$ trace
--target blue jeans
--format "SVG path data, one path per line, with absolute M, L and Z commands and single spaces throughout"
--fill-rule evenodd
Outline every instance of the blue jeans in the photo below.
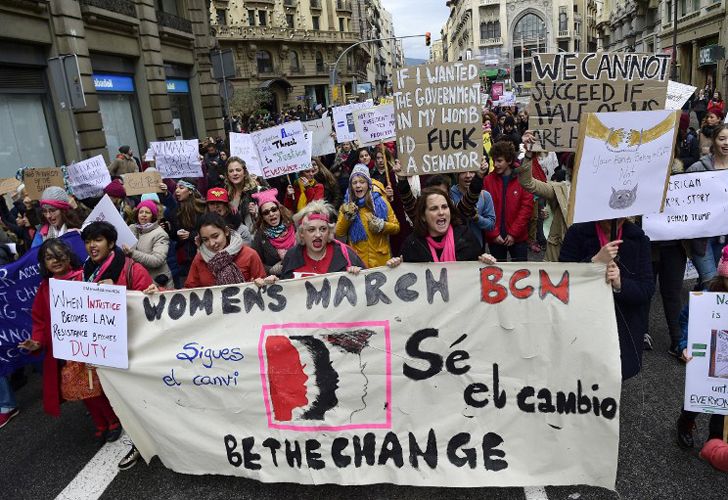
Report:
M 693 263 L 699 275 L 699 280 L 701 284 L 706 284 L 716 276 L 717 272 L 717 266 L 721 256 L 722 249 L 724 245 L 721 242 L 721 237 L 712 237 L 708 239 L 706 247 L 705 255 L 701 256 L 693 255 L 692 258 Z
M 17 404 L 14 393 L 10 385 L 9 378 L 4 376 L 0 378 L 0 413 L 8 413 L 16 408 Z

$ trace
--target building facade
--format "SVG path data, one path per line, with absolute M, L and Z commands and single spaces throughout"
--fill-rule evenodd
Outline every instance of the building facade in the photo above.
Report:
M 599 19 L 598 28 L 602 49 L 612 51 L 660 52 L 672 54 L 674 27 L 677 26 L 676 49 L 676 80 L 701 88 L 718 89 L 724 94 L 728 91 L 726 74 L 725 55 L 726 31 L 728 27 L 725 22 L 726 0 L 677 0 L 677 19 L 675 20 L 675 5 L 672 0 L 606 0 Z
M 236 2 L 215 0 L 211 3 L 210 20 L 221 49 L 233 49 L 237 75 L 230 81 L 235 88 L 269 89 L 274 97 L 270 107 L 277 111 L 300 105 L 312 107 L 318 104 L 326 106 L 331 102 L 330 68 L 344 50 L 361 39 L 358 31 L 357 3 L 351 0 L 241 0 Z M 345 83 L 347 93 L 351 93 L 353 84 L 367 80 L 366 70 L 370 57 L 366 47 L 360 46 L 348 52 L 336 67 L 340 83 Z
M 11 0 L 0 3 L 0 112 L 4 126 L 0 147 L 0 177 L 10 177 L 21 166 L 57 166 L 100 154 L 112 160 L 121 145 L 130 145 L 138 157 L 142 155 L 150 141 L 180 138 L 197 138 L 223 134 L 223 128 L 217 84 L 211 80 L 209 51 L 213 44 L 204 0 Z M 86 106 L 72 112 L 57 90 L 65 79 L 49 69 L 49 59 L 68 54 L 76 54 Z
M 429 63 L 436 63 L 444 61 L 443 47 L 443 42 L 440 38 L 440 40 L 433 40 L 431 43 L 429 58 Z
M 442 30 L 443 56 L 446 61 L 479 58 L 489 61 L 509 62 L 515 82 L 530 82 L 530 62 L 526 59 L 538 52 L 573 51 L 580 52 L 595 51 L 597 46 L 597 4 L 595 0 L 449 0 L 450 15 Z

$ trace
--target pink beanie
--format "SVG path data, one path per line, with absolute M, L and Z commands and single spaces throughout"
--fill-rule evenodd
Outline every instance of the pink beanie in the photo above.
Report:
M 705 444 L 704 444 L 699 456 L 710 463 L 715 468 L 724 472 L 728 472 L 728 443 L 726 443 L 721 439 L 716 438 L 708 440 Z
M 138 210 L 144 207 L 150 210 L 155 218 L 157 218 L 158 214 L 158 208 L 156 204 L 152 201 L 150 200 L 146 200 L 141 202 L 136 206 L 135 210 L 138 212 Z
M 265 203 L 272 202 L 278 204 L 280 203 L 277 199 L 278 190 L 275 188 L 267 190 L 252 194 L 252 196 L 256 201 L 259 207 L 262 207 Z
M 717 270 L 718 275 L 724 277 L 728 277 L 728 245 L 723 248 Z

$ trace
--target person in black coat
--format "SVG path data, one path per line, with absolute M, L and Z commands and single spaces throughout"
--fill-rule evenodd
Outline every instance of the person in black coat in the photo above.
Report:
M 642 364 L 643 334 L 647 331 L 651 299 L 655 289 L 655 285 L 652 272 L 650 240 L 637 225 L 624 219 L 617 219 L 618 228 L 616 241 L 609 241 L 612 221 L 604 221 L 573 224 L 567 231 L 561 248 L 559 262 L 591 262 L 607 264 L 607 280 L 611 283 L 614 295 L 615 310 L 618 329 L 623 381 L 639 373 Z

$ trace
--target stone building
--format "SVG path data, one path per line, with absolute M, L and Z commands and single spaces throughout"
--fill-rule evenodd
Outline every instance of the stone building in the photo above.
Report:
M 4 132 L 0 138 L 0 177 L 12 176 L 20 166 L 55 166 L 100 154 L 111 160 L 121 145 L 130 145 L 137 155 L 143 154 L 149 141 L 161 139 L 192 138 L 220 135 L 223 129 L 217 85 L 210 78 L 209 51 L 212 45 L 205 0 L 8 0 L 0 3 L 0 113 Z M 77 55 L 86 106 L 73 112 L 61 108 L 61 98 L 55 90 L 62 80 L 51 74 L 48 64 L 50 58 L 69 54 Z
M 269 89 L 275 98 L 269 106 L 276 111 L 300 105 L 313 106 L 319 104 L 326 106 L 330 104 L 330 67 L 347 47 L 361 40 L 358 27 L 357 4 L 351 0 L 242 0 L 234 1 L 215 0 L 211 2 L 210 20 L 221 49 L 233 49 L 237 73 L 231 82 L 235 88 Z M 344 84 L 349 95 L 355 82 L 367 82 L 366 68 L 371 57 L 366 47 L 360 46 L 347 53 L 337 67 L 338 80 Z

